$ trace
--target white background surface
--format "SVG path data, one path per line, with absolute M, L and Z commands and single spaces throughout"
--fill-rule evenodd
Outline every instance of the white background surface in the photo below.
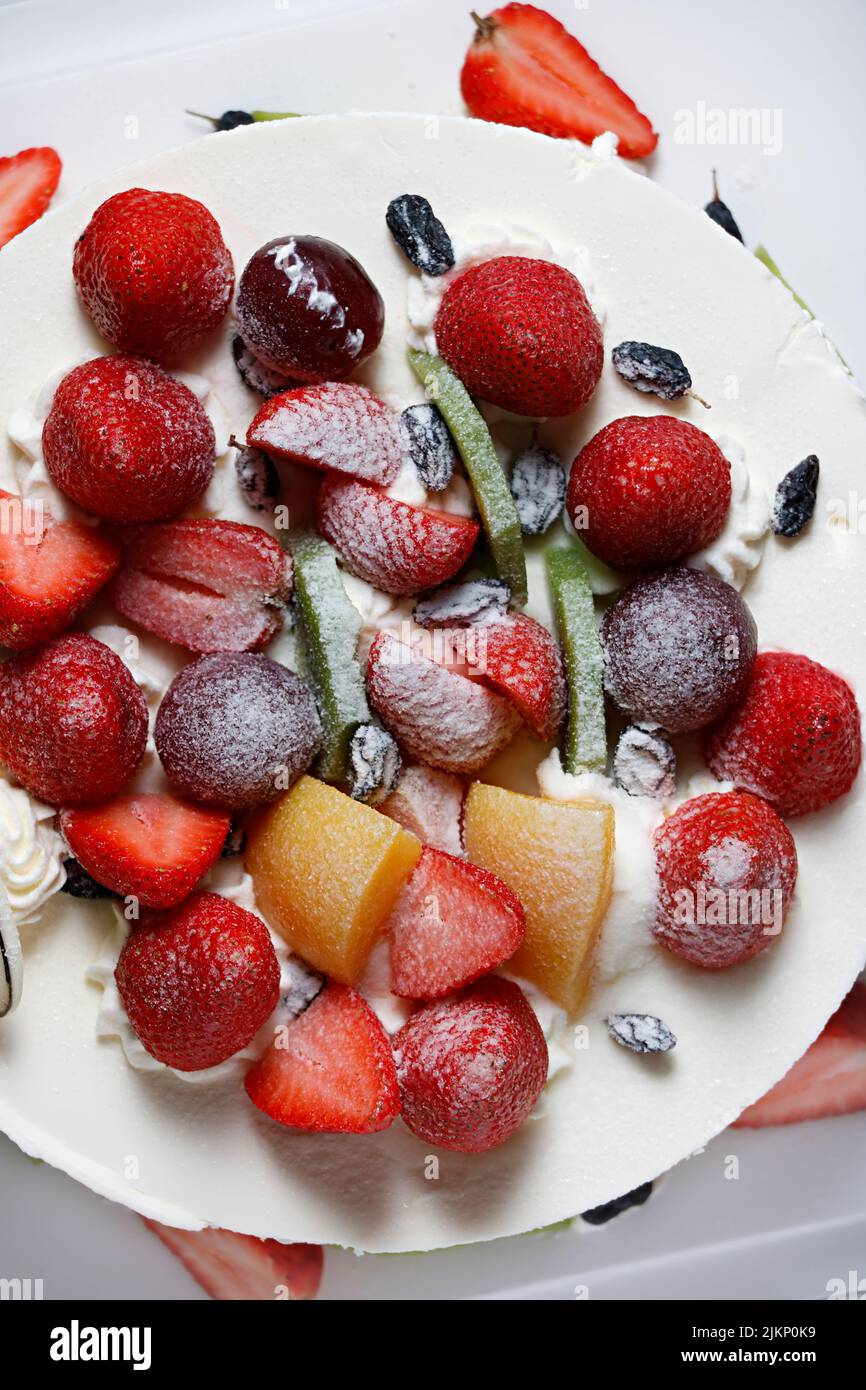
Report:
M 185 106 L 216 113 L 237 106 L 313 112 L 350 109 L 459 111 L 458 69 L 472 29 L 462 0 L 403 0 L 382 6 L 339 0 L 148 0 L 0 0 L 0 154 L 42 142 L 56 145 L 64 160 L 63 197 L 103 173 L 176 144 L 203 138 L 201 126 L 184 115 Z M 866 5 L 857 0 L 660 0 L 553 0 L 548 4 L 646 111 L 663 137 L 648 172 L 691 203 L 706 202 L 712 166 L 751 246 L 762 240 L 820 318 L 861 380 L 866 376 L 863 239 L 866 188 L 858 172 L 866 113 Z M 729 1132 L 669 1177 L 649 1206 L 600 1231 L 534 1237 L 424 1257 L 383 1258 L 328 1251 L 323 1296 L 337 1298 L 464 1296 L 570 1298 L 585 1284 L 591 1297 L 824 1297 L 827 1279 L 866 1269 L 866 1197 L 863 1193 L 866 1115 L 763 1133 Z M 42 1277 L 48 1297 L 203 1298 L 198 1286 L 132 1215 L 93 1196 L 52 1170 L 33 1164 L 4 1140 L 0 1142 L 0 1276 Z M 679 111 L 755 107 L 782 138 L 777 155 L 751 144 L 679 143 Z M 729 1155 L 740 1158 L 739 1180 L 723 1176 Z

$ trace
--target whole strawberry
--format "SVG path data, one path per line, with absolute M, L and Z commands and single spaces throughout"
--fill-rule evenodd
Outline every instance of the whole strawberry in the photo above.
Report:
M 143 358 L 120 355 L 96 358 L 73 369 L 60 382 L 43 429 L 42 442 L 46 467 L 54 483 L 79 506 L 105 520 L 124 523 L 161 521 L 170 518 L 196 500 L 211 481 L 215 459 L 215 430 L 198 400 L 186 386 Z
M 714 775 L 763 796 L 783 816 L 795 816 L 819 810 L 850 790 L 860 766 L 862 751 L 860 712 L 854 693 L 842 677 L 804 656 L 785 652 L 765 652 L 757 656 L 752 681 L 741 702 L 713 727 L 707 740 L 706 759 Z
M 0 664 L 0 759 L 12 775 L 36 796 L 55 805 L 80 805 L 111 798 L 129 781 L 145 751 L 148 721 L 145 699 L 124 662 L 106 646 L 87 634 L 66 634 L 34 652 L 22 653 Z
M 456 277 L 444 292 L 434 324 L 438 351 L 472 394 L 519 415 L 538 417 L 569 415 L 587 402 L 598 385 L 604 358 L 602 331 L 579 280 L 565 268 L 540 259 L 502 256 L 471 267 Z
M 73 275 L 81 301 L 98 331 L 117 349 L 161 360 L 171 360 L 188 351 L 216 328 L 225 316 L 234 290 L 233 263 L 217 223 L 206 206 L 184 195 L 134 188 L 114 195 L 98 207 L 74 246 Z
M 548 1075 L 548 1048 L 538 1020 L 516 983 L 489 975 L 453 997 L 425 1005 L 410 1017 L 394 1038 L 394 1050 L 401 1095 L 403 1120 L 418 1138 L 437 1147 L 464 1152 L 481 1152 L 502 1144 L 516 1132 L 535 1105 Z
M 248 1045 L 279 1000 L 280 967 L 267 928 L 259 917 L 215 893 L 197 893 L 176 909 L 155 916 L 132 930 L 120 953 L 115 973 L 117 986 L 132 1027 L 148 1052 L 160 1062 L 181 1071 L 196 1071 L 215 1066 Z
M 703 794 L 684 803 L 657 828 L 654 837 L 659 883 L 656 937 L 669 951 L 694 965 L 717 970 L 743 962 L 767 947 L 780 934 L 794 891 L 797 874 L 797 853 L 790 831 L 768 803 L 746 792 Z
M 566 505 L 573 525 L 591 551 L 611 567 L 629 570 L 655 569 L 674 564 L 708 546 L 721 532 L 731 501 L 730 467 L 724 455 L 709 435 L 684 420 L 668 415 L 622 417 L 605 426 L 584 446 L 572 465 Z

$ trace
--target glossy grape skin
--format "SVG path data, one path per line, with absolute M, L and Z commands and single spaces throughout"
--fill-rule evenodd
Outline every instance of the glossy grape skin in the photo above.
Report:
M 274 239 L 254 252 L 240 279 L 236 306 L 239 331 L 247 346 L 265 366 L 305 384 L 345 379 L 376 350 L 383 335 L 385 311 L 383 299 L 358 260 L 336 243 L 314 236 L 289 236 Z

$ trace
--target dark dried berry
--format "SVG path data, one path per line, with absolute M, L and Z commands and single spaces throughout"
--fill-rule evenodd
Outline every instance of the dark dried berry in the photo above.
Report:
M 654 394 L 666 400 L 680 399 L 692 387 L 692 379 L 680 356 L 675 351 L 646 343 L 628 340 L 621 343 L 612 350 L 612 362 L 620 376 L 639 391 Z
M 709 217 L 726 232 L 743 244 L 744 238 L 729 208 L 719 197 L 715 171 L 713 171 L 713 199 L 705 206 L 704 210 Z
M 218 119 L 216 125 L 216 130 L 225 131 L 232 130 L 240 126 L 250 125 L 254 123 L 254 118 L 252 114 L 243 110 L 230 110 L 223 113 Z
M 267 399 L 295 387 L 298 383 L 287 378 L 263 364 L 247 346 L 240 334 L 234 334 L 231 346 L 232 356 L 241 379 L 248 389 Z
M 582 1220 L 592 1225 L 597 1226 L 603 1225 L 632 1207 L 643 1205 L 647 1201 L 653 1190 L 653 1182 L 646 1182 L 620 1197 L 584 1212 L 581 1215 Z
M 672 1049 L 676 1044 L 676 1037 L 663 1021 L 655 1015 L 629 1013 L 610 1015 L 607 1019 L 608 1030 L 613 1038 L 620 1044 L 637 1053 L 663 1053 Z
M 390 733 L 375 724 L 363 724 L 357 728 L 351 740 L 349 752 L 349 782 L 351 795 L 354 799 L 374 805 L 383 800 L 395 789 L 402 766 L 398 745 Z
M 511 595 L 510 590 L 502 581 L 491 578 L 483 578 L 441 588 L 416 604 L 413 615 L 416 622 L 426 628 L 473 626 L 503 615 L 507 610 Z
M 64 860 L 63 866 L 66 873 L 66 878 L 61 891 L 81 900 L 94 900 L 115 898 L 117 895 L 111 890 L 96 882 L 75 858 L 71 857 Z
M 565 498 L 566 480 L 564 469 L 558 457 L 550 451 L 534 445 L 514 460 L 511 476 L 511 489 L 524 534 L 533 536 L 545 533 L 561 513 Z
M 221 852 L 221 858 L 228 858 L 235 857 L 245 852 L 247 836 L 245 830 L 233 824 L 228 833 Z
M 446 423 L 437 406 L 425 403 L 408 406 L 401 414 L 401 429 L 406 448 L 425 487 L 430 491 L 439 492 L 448 486 L 452 478 L 456 461 L 455 447 Z
M 421 271 L 433 276 L 441 275 L 453 267 L 455 260 L 451 240 L 442 224 L 435 215 L 429 202 L 420 195 L 404 194 L 391 201 L 386 212 L 386 222 L 394 238 L 409 260 Z
M 310 967 L 298 957 L 292 955 L 282 968 L 281 1001 L 283 1009 L 290 1018 L 294 1018 L 303 1013 L 321 992 L 326 982 L 325 977 Z
M 815 509 L 820 468 L 818 456 L 810 455 L 789 471 L 779 484 L 775 495 L 772 517 L 772 529 L 775 534 L 790 537 L 797 535 L 811 518 Z
M 676 754 L 668 738 L 660 729 L 649 729 L 632 724 L 620 734 L 613 760 L 613 772 L 615 783 L 630 795 L 663 799 L 672 797 L 676 789 Z
M 245 501 L 254 511 L 274 511 L 279 495 L 279 476 L 275 465 L 270 457 L 262 451 L 252 447 L 240 446 L 235 459 L 235 466 L 238 483 Z

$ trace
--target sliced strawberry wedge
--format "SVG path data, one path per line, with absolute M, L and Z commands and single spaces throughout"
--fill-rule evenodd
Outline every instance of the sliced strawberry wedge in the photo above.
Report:
M 524 910 L 516 894 L 493 874 L 463 860 L 426 846 L 415 870 L 400 895 L 387 927 L 391 933 L 391 990 L 400 997 L 425 1000 L 441 997 L 483 976 L 511 957 L 523 941 L 526 923 Z
M 255 1105 L 280 1124 L 311 1132 L 373 1133 L 388 1128 L 400 1111 L 396 1073 L 390 1042 L 380 1022 L 361 995 L 350 987 L 331 980 L 305 1011 L 278 1031 L 272 1044 L 245 1076 L 246 1091 Z
M 465 774 L 476 772 L 510 741 L 522 721 L 515 708 L 495 691 L 416 652 L 387 632 L 381 632 L 371 646 L 367 675 L 370 700 L 379 717 L 409 755 L 419 761 L 444 771 Z
M 113 602 L 123 615 L 159 637 L 200 653 L 256 650 L 270 641 L 281 628 L 292 585 L 292 561 L 277 541 L 260 527 L 216 519 L 192 519 L 139 528 L 127 532 L 123 566 L 113 586 Z
M 230 826 L 229 814 L 192 805 L 164 793 L 127 794 L 92 807 L 62 811 L 60 825 L 73 855 L 97 882 L 124 897 L 136 897 L 144 907 L 164 909 L 179 905 L 219 857 Z
M 366 387 L 351 383 L 327 382 L 286 391 L 268 400 L 261 408 L 249 427 L 247 442 L 273 457 L 286 459 L 315 468 L 330 470 L 384 486 L 392 483 L 404 459 L 399 415 Z
M 46 642 L 64 630 L 116 571 L 120 563 L 120 548 L 102 532 L 72 521 L 57 521 L 45 507 L 0 490 L 0 644 L 16 649 Z
M 298 1243 L 284 1244 L 272 1239 L 262 1239 L 214 1227 L 191 1231 L 170 1227 L 143 1217 L 145 1224 L 180 1260 L 211 1298 L 224 1301 L 296 1301 L 313 1299 L 318 1292 L 323 1268 L 323 1251 L 321 1246 Z
M 381 590 L 394 594 L 412 594 L 440 585 L 452 577 L 468 560 L 479 534 L 478 524 L 470 519 L 396 500 L 376 488 L 357 481 L 327 478 L 320 489 L 318 501 L 318 523 L 321 533 L 335 546 L 346 566 L 355 574 Z
M 39 218 L 46 210 L 56 189 L 62 169 L 62 163 L 56 151 L 49 147 L 28 148 L 13 156 L 0 158 L 0 247 L 4 246 L 16 235 Z
M 566 689 L 563 663 L 558 641 L 543 625 L 527 615 L 512 613 L 477 629 L 470 674 L 480 674 L 513 703 L 533 733 L 547 741 L 555 740 L 561 727 L 566 705 Z
M 461 72 L 461 92 L 472 115 L 501 124 L 523 126 L 554 137 L 577 138 L 588 143 L 607 130 L 615 131 L 619 138 L 619 153 L 628 158 L 642 158 L 653 151 L 659 139 L 648 120 L 630 99 L 599 67 L 575 37 L 557 19 L 532 5 L 513 3 L 499 8 L 483 19 L 476 18 L 477 31 Z
M 733 1127 L 759 1127 L 797 1123 L 866 1109 L 866 984 L 855 985 L 816 1041 L 781 1080 L 769 1092 L 740 1115 Z

